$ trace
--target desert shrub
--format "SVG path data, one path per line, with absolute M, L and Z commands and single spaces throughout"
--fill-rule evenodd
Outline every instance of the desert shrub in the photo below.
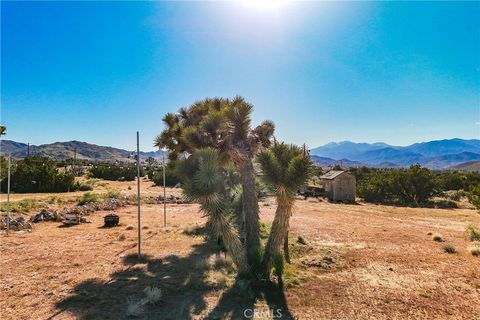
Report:
M 366 202 L 383 203 L 397 203 L 407 205 L 414 205 L 427 204 L 430 198 L 438 192 L 435 181 L 435 175 L 429 170 L 417 164 L 407 169 L 376 170 L 376 169 L 356 171 L 356 174 L 362 178 L 358 182 L 357 192 Z
M 93 190 L 93 186 L 89 184 L 85 183 L 81 184 L 78 185 L 78 190 L 81 191 L 89 191 Z
M 126 307 L 127 305 L 126 313 L 127 317 L 140 317 L 145 311 L 144 305 L 142 300 L 136 299 L 131 297 L 127 299 L 127 302 Z
M 22 199 L 24 200 L 14 201 L 10 202 L 10 209 L 9 207 L 10 212 L 22 213 L 26 213 L 31 211 L 35 206 L 35 202 L 31 199 Z M 6 212 L 7 210 L 7 203 L 5 202 L 1 202 L 0 205 L 0 211 L 2 212 Z
M 433 240 L 437 242 L 443 242 L 443 238 L 439 235 L 435 235 L 434 237 L 433 235 Z
M 89 171 L 89 176 L 93 178 L 97 178 L 107 180 L 133 181 L 136 177 L 137 173 L 137 169 L 135 164 L 127 163 L 120 164 L 104 163 L 100 163 L 92 166 Z M 140 169 L 140 176 L 144 177 L 144 171 L 142 167 Z
M 452 171 L 443 171 L 436 174 L 436 182 L 437 186 L 441 191 L 454 190 L 467 190 L 472 187 L 480 184 L 480 173 L 476 172 L 468 172 L 468 173 Z
M 260 236 L 261 239 L 267 239 L 270 233 L 270 229 L 271 227 L 267 224 L 263 222 L 259 222 Z
M 175 171 L 167 166 L 167 168 L 165 172 L 165 185 L 169 187 L 173 187 L 177 185 L 180 181 L 178 177 L 176 176 Z M 149 173 L 149 179 L 153 181 L 155 185 L 159 186 L 163 186 L 163 170 L 161 167 Z
M 434 195 L 435 191 L 434 175 L 428 169 L 424 168 L 417 164 L 412 166 L 408 169 L 400 169 L 392 171 L 392 192 L 399 201 L 405 204 L 413 204 L 417 205 L 422 203 L 426 203 L 429 198 Z
M 0 156 L 0 181 L 2 181 L 6 176 L 7 178 L 8 170 L 8 160 L 6 157 L 2 156 Z
M 457 252 L 455 247 L 454 246 L 450 244 L 447 244 L 443 246 L 443 248 L 444 252 L 452 254 Z
M 480 209 L 480 185 L 479 185 L 471 188 L 469 192 L 467 193 L 467 197 L 470 203 L 475 206 L 479 211 Z
M 285 267 L 283 274 L 283 282 L 286 287 L 291 287 L 296 286 L 300 284 L 300 278 L 298 270 L 291 264 L 286 264 Z
M 473 224 L 471 224 L 466 227 L 465 234 L 468 240 L 469 239 L 471 241 L 480 241 L 480 231 L 478 227 Z
M 89 203 L 97 203 L 99 202 L 99 198 L 97 194 L 88 192 L 87 192 L 79 199 L 78 203 L 79 205 L 83 205 Z
M 162 292 L 160 288 L 154 287 L 148 287 L 144 290 L 146 297 L 147 303 L 154 304 L 160 301 L 162 297 Z
M 475 242 L 477 243 L 473 243 L 467 247 L 468 252 L 474 256 L 480 256 L 480 242 Z
M 116 199 L 120 199 L 121 195 L 120 191 L 116 190 L 112 190 L 114 189 L 110 190 L 106 193 L 105 197 L 109 199 L 111 198 Z
M 443 209 L 449 209 L 458 208 L 458 206 L 456 202 L 449 200 L 442 199 L 438 200 L 431 201 L 424 203 L 425 206 Z
M 428 298 L 431 297 L 432 293 L 430 291 L 426 290 L 419 290 L 418 293 L 418 295 L 424 298 Z
M 381 203 L 386 202 L 390 196 L 391 183 L 390 178 L 385 172 L 379 172 L 381 171 L 373 173 L 363 180 L 359 181 L 358 185 L 357 190 L 358 195 L 368 202 L 377 203 Z
M 450 190 L 445 192 L 444 195 L 447 199 L 449 199 L 453 201 L 459 201 L 462 197 L 466 196 L 466 194 L 464 190 L 462 189 L 458 190 Z
M 53 195 L 49 197 L 47 201 L 49 205 L 50 204 L 56 204 L 61 202 L 61 198 L 55 195 Z
M 228 257 L 224 257 L 224 256 L 219 255 L 215 257 L 214 265 L 215 269 L 223 269 L 228 272 L 231 273 L 235 271 L 235 265 L 232 259 Z
M 55 161 L 46 157 L 27 157 L 24 159 L 16 162 L 11 168 L 11 190 L 18 193 L 57 192 L 63 192 L 70 191 L 75 189 L 74 176 L 66 173 L 60 173 L 57 168 Z M 1 182 L 2 184 L 2 190 L 6 190 L 7 179 L 3 178 Z

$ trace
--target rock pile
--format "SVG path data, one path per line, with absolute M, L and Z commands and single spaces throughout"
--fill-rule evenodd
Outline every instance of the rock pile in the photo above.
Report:
M 165 198 L 163 197 L 165 196 L 161 195 L 156 198 L 156 200 L 157 204 L 161 204 L 165 202 L 168 203 L 181 204 L 185 204 L 189 203 L 186 199 L 172 195 L 170 195 Z
M 0 220 L 0 229 L 5 230 L 7 229 L 7 225 L 9 221 L 9 229 L 14 231 L 31 230 L 32 228 L 32 224 L 28 222 L 27 223 L 23 217 L 11 218 L 6 217 Z
M 50 211 L 46 209 L 42 209 L 40 212 L 32 216 L 31 215 L 30 221 L 34 223 L 36 223 L 46 221 L 62 221 L 63 216 L 55 211 Z

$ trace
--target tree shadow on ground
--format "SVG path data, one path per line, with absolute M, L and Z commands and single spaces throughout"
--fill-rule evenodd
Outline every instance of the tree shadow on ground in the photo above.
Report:
M 63 313 L 67 313 L 78 319 L 128 319 L 127 311 L 128 299 L 140 300 L 146 296 L 144 290 L 148 287 L 157 287 L 162 289 L 162 298 L 160 302 L 153 305 L 149 304 L 144 306 L 143 313 L 135 319 L 251 319 L 256 301 L 265 300 L 269 308 L 274 310 L 281 309 L 282 319 L 293 319 L 290 315 L 282 288 L 272 284 L 266 284 L 253 288 L 238 276 L 234 285 L 224 292 L 215 308 L 207 316 L 208 298 L 217 296 L 223 287 L 208 280 L 209 272 L 212 268 L 206 262 L 209 256 L 219 253 L 215 241 L 210 241 L 193 246 L 193 251 L 187 256 L 183 257 L 175 255 L 167 256 L 161 259 L 155 259 L 149 256 L 143 256 L 140 260 L 135 253 L 122 258 L 126 269 L 111 274 L 111 279 L 107 282 L 96 279 L 89 279 L 77 285 L 72 294 L 56 304 L 58 312 L 50 318 L 54 319 Z
M 238 276 L 233 286 L 228 291 L 224 292 L 217 305 L 209 314 L 205 319 L 283 319 L 294 319 L 293 315 L 290 313 L 286 299 L 283 285 L 278 285 L 270 281 L 260 283 L 256 285 L 249 285 L 248 281 Z M 257 302 L 261 302 L 258 307 Z M 265 301 L 266 306 L 262 305 Z
M 56 306 L 59 310 L 59 314 L 65 311 L 75 315 L 79 319 L 127 319 L 127 302 L 129 298 L 139 300 L 146 297 L 144 291 L 147 287 L 157 287 L 162 289 L 162 301 L 156 305 L 148 305 L 144 307 L 144 313 L 138 319 L 192 319 L 194 314 L 199 314 L 208 307 L 203 295 L 218 288 L 205 282 L 208 271 L 208 265 L 199 262 L 203 261 L 216 251 L 215 245 L 209 242 L 194 246 L 191 254 L 185 257 L 172 255 L 159 259 L 154 259 L 148 256 L 144 256 L 139 260 L 136 254 L 126 256 L 123 260 L 126 269 L 113 273 L 111 279 L 107 282 L 91 279 L 84 281 L 76 286 L 72 295 L 59 302 Z

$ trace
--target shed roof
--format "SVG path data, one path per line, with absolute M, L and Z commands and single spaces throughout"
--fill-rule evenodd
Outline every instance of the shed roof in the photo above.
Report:
M 325 179 L 330 180 L 334 179 L 340 175 L 346 172 L 345 170 L 332 170 L 328 172 L 320 177 L 321 179 Z

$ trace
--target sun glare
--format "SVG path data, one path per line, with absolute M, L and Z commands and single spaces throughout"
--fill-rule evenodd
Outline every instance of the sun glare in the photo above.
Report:
M 272 10 L 277 9 L 283 6 L 287 1 L 283 0 L 238 0 L 240 3 L 246 7 L 249 7 L 254 9 L 263 10 Z

